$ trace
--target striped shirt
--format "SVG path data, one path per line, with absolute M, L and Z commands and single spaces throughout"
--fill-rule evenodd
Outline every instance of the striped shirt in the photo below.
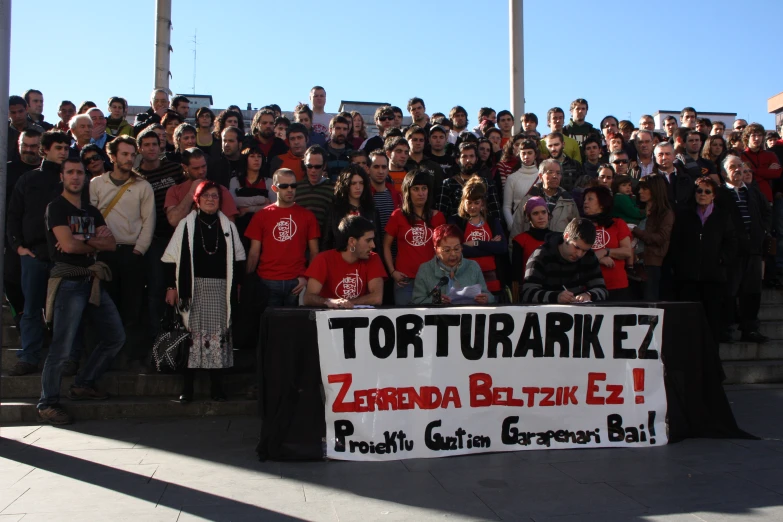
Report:
M 744 183 L 739 187 L 735 187 L 727 182 L 726 185 L 731 191 L 736 205 L 742 218 L 746 231 L 750 232 L 751 222 L 751 216 L 748 204 L 748 190 Z
M 385 232 L 386 225 L 392 213 L 396 208 L 390 190 L 388 189 L 381 192 L 374 192 L 373 196 L 374 202 L 380 218 L 380 231 L 381 237 L 376 239 L 376 248 L 382 251 L 381 245 L 383 244 L 383 236 Z M 396 258 L 396 242 L 392 246 L 392 254 L 393 258 Z
M 153 170 L 144 170 L 141 166 L 137 169 L 139 173 L 143 175 L 146 180 L 152 187 L 154 195 L 156 215 L 155 237 L 164 238 L 170 238 L 173 232 L 166 216 L 164 205 L 166 194 L 169 188 L 182 182 L 184 178 L 181 164 L 162 159 L 158 168 Z
M 297 185 L 296 195 L 295 200 L 297 204 L 309 210 L 314 213 L 320 230 L 324 229 L 327 211 L 333 206 L 334 190 L 334 183 L 328 179 L 324 178 L 322 182 L 316 185 L 311 185 L 307 179 Z

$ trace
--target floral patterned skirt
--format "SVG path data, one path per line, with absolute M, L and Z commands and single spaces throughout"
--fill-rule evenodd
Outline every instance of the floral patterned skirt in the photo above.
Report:
M 188 368 L 214 369 L 233 367 L 233 346 L 230 329 L 227 323 L 226 280 L 222 279 L 195 277 L 194 282 L 194 290 L 189 317 L 189 328 L 191 333 L 192 345 L 189 353 Z

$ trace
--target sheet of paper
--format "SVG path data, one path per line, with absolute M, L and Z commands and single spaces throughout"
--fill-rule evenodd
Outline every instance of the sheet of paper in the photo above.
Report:
M 481 294 L 482 290 L 480 284 L 476 284 L 460 288 L 452 288 L 447 295 L 449 298 L 452 304 L 469 304 L 475 302 L 475 297 Z

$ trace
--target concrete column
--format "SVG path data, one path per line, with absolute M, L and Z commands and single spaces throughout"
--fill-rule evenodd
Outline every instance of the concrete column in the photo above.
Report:
M 510 53 L 510 91 L 511 111 L 515 118 L 514 133 L 518 133 L 521 128 L 520 120 L 525 111 L 524 84 L 524 49 L 523 26 L 523 0 L 509 0 L 509 31 Z
M 155 66 L 154 77 L 154 88 L 160 88 L 170 92 L 169 86 L 170 66 L 170 41 L 172 0 L 156 0 L 156 24 L 154 62 Z

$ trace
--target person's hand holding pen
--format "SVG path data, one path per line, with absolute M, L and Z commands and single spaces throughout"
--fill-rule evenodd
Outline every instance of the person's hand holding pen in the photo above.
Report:
M 576 298 L 572 292 L 570 292 L 563 284 L 563 291 L 558 296 L 558 304 L 569 304 L 575 301 Z

